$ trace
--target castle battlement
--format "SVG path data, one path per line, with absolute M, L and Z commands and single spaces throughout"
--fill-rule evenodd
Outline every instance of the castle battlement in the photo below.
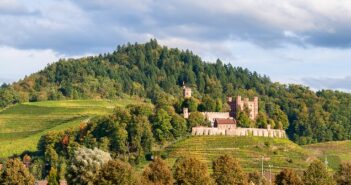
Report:
M 240 128 L 222 129 L 218 128 L 208 127 L 198 126 L 200 127 L 193 127 L 192 130 L 192 135 L 196 136 L 205 135 L 217 135 L 238 136 L 253 136 L 262 137 L 281 138 L 286 138 L 286 132 L 283 130 L 266 128 L 268 129 L 256 128 Z

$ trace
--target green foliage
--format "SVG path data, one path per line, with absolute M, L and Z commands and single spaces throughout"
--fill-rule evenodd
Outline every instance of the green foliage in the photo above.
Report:
M 148 185 L 172 185 L 174 181 L 172 172 L 171 170 L 163 160 L 157 157 L 156 157 L 153 162 L 152 162 L 145 168 L 143 172 L 142 179 L 143 184 Z
M 189 117 L 188 120 L 188 127 L 190 130 L 193 126 L 194 127 L 202 125 L 206 125 L 205 120 L 205 118 L 203 114 L 199 112 L 192 112 Z
M 79 148 L 74 152 L 74 156 L 71 159 L 70 164 L 68 168 L 67 179 L 69 184 L 78 184 L 76 185 L 85 184 L 94 184 L 94 182 L 98 176 L 98 173 L 102 166 L 110 160 L 111 160 L 110 154 L 95 148 L 94 150 L 85 148 Z
M 182 107 L 184 107 L 188 108 L 190 112 L 194 112 L 198 110 L 198 100 L 192 97 L 191 98 L 185 99 L 183 103 Z
M 208 173 L 208 170 L 206 164 L 202 162 L 195 158 L 191 158 L 185 157 L 187 158 L 181 158 L 177 160 L 174 166 L 174 172 L 175 184 L 182 185 L 208 185 L 212 183 L 211 179 Z
M 280 173 L 276 175 L 275 182 L 278 185 L 302 185 L 304 184 L 301 179 L 301 178 L 297 173 L 297 172 L 291 169 L 283 169 Z
M 109 162 L 105 163 L 99 171 L 97 177 L 94 181 L 94 184 L 105 185 L 111 185 L 115 184 L 122 185 L 136 185 L 140 184 L 138 178 L 133 169 L 131 165 L 125 162 L 123 162 L 119 160 L 110 160 Z
M 59 179 L 58 177 L 56 168 L 52 167 L 51 168 L 49 174 L 47 178 L 48 182 L 48 185 L 59 185 L 58 181 Z
M 246 185 L 248 184 L 247 179 L 247 177 L 245 173 L 237 160 L 233 158 L 228 155 L 223 155 L 225 156 L 221 156 L 216 160 L 214 161 L 212 166 L 213 170 L 213 175 L 212 173 L 213 178 L 218 185 L 236 184 L 237 185 Z
M 239 127 L 248 128 L 252 126 L 253 122 L 245 111 L 240 111 L 238 117 L 237 116 L 238 124 Z
M 44 171 L 45 163 L 44 161 L 40 159 L 35 159 L 37 160 L 34 160 L 30 166 L 30 171 L 32 175 L 33 175 L 35 179 L 40 180 L 44 179 L 43 174 L 44 176 Z
M 173 138 L 173 136 L 171 132 L 172 130 L 171 120 L 171 116 L 164 110 L 162 109 L 158 109 L 160 110 L 157 110 L 156 114 L 153 119 L 152 122 L 153 126 L 153 130 L 156 140 L 162 143 Z
M 337 172 L 335 173 L 334 178 L 336 181 L 338 185 L 351 185 L 351 163 L 349 162 L 345 163 L 342 163 L 339 168 Z
M 0 182 L 0 184 L 9 185 L 30 185 L 34 184 L 34 178 L 27 168 L 24 165 L 18 158 L 14 159 L 9 159 L 6 163 L 4 169 L 4 170 L 1 175 Z
M 252 184 L 252 183 L 256 185 L 269 185 L 269 183 L 261 174 L 256 171 L 249 173 L 248 174 L 248 182 Z
M 185 135 L 186 135 L 187 131 L 187 123 L 185 119 L 181 116 L 176 114 L 175 113 L 172 117 L 171 121 L 172 129 L 171 131 L 174 137 L 175 138 L 179 138 Z
M 265 113 L 261 112 L 259 112 L 257 117 L 256 124 L 258 128 L 267 128 L 268 120 L 267 115 Z
M 181 86 L 184 81 L 192 87 L 197 97 L 201 98 L 203 102 L 199 105 L 198 110 L 219 111 L 223 108 L 223 101 L 227 95 L 245 95 L 249 97 L 256 95 L 266 104 L 261 104 L 261 111 L 267 112 L 269 118 L 275 121 L 274 128 L 281 128 L 286 129 L 290 138 L 300 144 L 304 144 L 327 141 L 351 139 L 351 116 L 350 112 L 351 100 L 351 94 L 335 91 L 325 90 L 314 92 L 307 87 L 299 85 L 285 85 L 271 82 L 269 78 L 239 67 L 234 67 L 219 60 L 214 63 L 206 63 L 198 56 L 187 50 L 171 49 L 158 45 L 156 39 L 144 44 L 129 44 L 118 47 L 116 51 L 93 57 L 87 57 L 76 59 L 61 60 L 56 63 L 50 65 L 41 71 L 8 86 L 7 85 L 0 87 L 0 107 L 4 107 L 21 102 L 51 100 L 100 98 L 109 99 L 121 97 L 125 95 L 138 96 L 150 98 L 157 107 L 165 110 L 171 114 L 170 108 L 181 95 Z M 189 108 L 195 110 L 196 105 L 190 103 Z
M 325 165 L 320 161 L 316 160 L 317 161 L 312 162 L 308 168 L 304 172 L 303 181 L 305 185 L 322 185 L 320 184 L 327 185 L 332 185 L 336 184 L 333 179 L 332 177 L 327 170 Z

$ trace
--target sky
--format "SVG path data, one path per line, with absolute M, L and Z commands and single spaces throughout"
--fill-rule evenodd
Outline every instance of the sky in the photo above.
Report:
M 156 38 L 160 44 L 181 49 L 189 49 L 206 61 L 213 62 L 218 58 L 226 63 L 247 68 L 258 73 L 267 75 L 274 81 L 285 83 L 296 83 L 310 86 L 312 90 L 325 89 L 333 89 L 351 92 L 351 31 L 351 1 L 347 0 L 332 1 L 328 0 L 207 0 L 90 0 L 0 0 L 0 83 L 4 82 L 8 83 L 16 81 L 39 70 L 61 58 L 73 58 L 110 52 L 116 49 L 117 45 L 136 42 L 141 43 L 146 42 L 152 38 Z

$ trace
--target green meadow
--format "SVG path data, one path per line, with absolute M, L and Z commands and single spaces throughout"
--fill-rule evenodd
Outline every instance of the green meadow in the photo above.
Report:
M 136 100 L 128 98 L 117 100 L 78 100 L 56 101 L 50 101 L 27 103 L 19 104 L 0 111 L 0 158 L 7 157 L 15 154 L 19 154 L 25 151 L 35 151 L 36 149 L 37 143 L 41 136 L 50 131 L 57 130 L 63 130 L 78 126 L 80 123 L 88 121 L 92 117 L 109 114 L 113 111 L 114 107 L 119 106 L 123 107 L 129 104 L 136 104 L 142 102 L 142 100 Z

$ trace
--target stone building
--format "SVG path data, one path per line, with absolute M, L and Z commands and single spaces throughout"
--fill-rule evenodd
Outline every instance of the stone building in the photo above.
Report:
M 242 100 L 241 96 L 237 96 L 235 101 L 232 101 L 232 97 L 228 97 L 228 104 L 229 104 L 231 109 L 230 111 L 230 115 L 235 118 L 237 117 L 236 113 L 239 111 L 244 111 L 246 107 L 248 108 L 249 112 L 249 116 L 251 120 L 256 120 L 258 113 L 258 97 L 254 97 L 253 101 L 249 101 L 249 98 L 245 98 Z
M 214 127 L 218 128 L 219 129 L 235 129 L 236 127 L 236 120 L 232 119 L 226 119 L 220 118 L 216 118 L 214 122 Z
M 235 100 L 233 101 L 232 97 L 228 97 L 228 103 L 230 107 L 230 112 L 201 112 L 207 120 L 211 122 L 211 127 L 198 126 L 192 128 L 192 135 L 217 135 L 240 136 L 252 136 L 269 137 L 286 138 L 286 134 L 284 130 L 276 129 L 271 129 L 269 124 L 266 129 L 260 128 L 243 128 L 237 127 L 237 123 L 236 120 L 237 116 L 237 112 L 244 111 L 247 107 L 249 114 L 250 120 L 256 120 L 258 113 L 258 97 L 256 97 L 251 101 L 247 98 L 242 99 L 242 96 L 237 96 Z M 183 85 L 183 90 L 184 98 L 191 98 L 191 89 Z M 183 114 L 185 119 L 188 119 L 190 114 L 188 108 L 183 108 Z
M 192 94 L 192 92 L 191 88 L 187 87 L 184 85 L 183 86 L 183 95 L 185 99 L 191 98 Z

